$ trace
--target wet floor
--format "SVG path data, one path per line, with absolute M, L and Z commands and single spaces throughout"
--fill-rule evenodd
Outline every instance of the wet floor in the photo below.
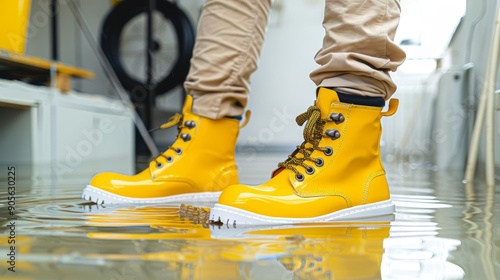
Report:
M 464 185 L 460 174 L 429 171 L 421 167 L 413 169 L 408 165 L 396 164 L 387 167 L 393 200 L 397 206 L 397 214 L 372 221 L 291 225 L 287 226 L 239 227 L 201 224 L 179 213 L 179 205 L 155 205 L 145 206 L 129 205 L 99 206 L 80 200 L 81 185 L 60 184 L 53 186 L 39 186 L 24 182 L 17 182 L 15 208 L 12 217 L 7 207 L 7 188 L 1 188 L 1 197 L 3 228 L 0 243 L 0 279 L 269 279 L 499 279 L 500 241 L 499 235 L 500 213 L 496 205 L 499 200 L 496 188 L 489 188 L 483 183 Z M 242 169 L 242 182 L 255 183 L 268 177 L 269 170 L 262 174 L 267 167 L 265 162 L 252 170 Z M 11 240 L 15 240 L 14 263 L 8 261 L 12 259 Z M 8 270 L 15 265 L 15 272 Z M 210 207 L 209 203 L 199 206 Z

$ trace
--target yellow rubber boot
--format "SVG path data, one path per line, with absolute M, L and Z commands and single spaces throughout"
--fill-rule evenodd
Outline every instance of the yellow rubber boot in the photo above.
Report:
M 228 186 L 238 183 L 237 168 L 234 157 L 236 141 L 239 131 L 239 121 L 231 118 L 226 118 L 214 120 L 196 115 L 191 112 L 192 104 L 192 97 L 188 94 L 182 115 L 177 114 L 161 127 L 166 128 L 178 125 L 179 133 L 174 144 L 149 164 L 147 168 L 140 173 L 132 176 L 108 172 L 98 174 L 91 181 L 89 185 L 84 188 L 82 198 L 93 201 L 99 204 L 124 203 L 166 203 L 183 201 L 210 200 L 216 201 L 222 190 Z
M 304 141 L 286 161 L 281 163 L 269 181 L 258 186 L 234 185 L 224 190 L 210 214 L 211 220 L 232 224 L 263 224 L 315 222 L 341 220 L 355 220 L 393 213 L 395 208 L 391 200 L 387 181 L 380 157 L 381 117 L 396 113 L 398 103 L 396 99 L 391 100 L 388 112 L 382 112 L 382 107 L 357 105 L 341 102 L 336 91 L 320 87 L 315 106 L 311 106 L 306 112 L 296 117 L 299 125 L 307 122 L 304 132 Z

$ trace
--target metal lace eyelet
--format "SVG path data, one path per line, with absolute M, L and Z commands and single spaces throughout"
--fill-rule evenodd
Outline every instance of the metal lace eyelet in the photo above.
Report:
M 301 181 L 305 180 L 304 179 L 304 176 L 303 175 L 299 173 L 300 174 L 296 174 L 295 179 L 300 182 Z
M 183 151 L 182 150 L 181 148 L 177 148 L 176 147 L 175 152 L 177 155 L 181 155 Z
M 326 130 L 325 134 L 333 140 L 335 140 L 339 138 L 340 138 L 341 134 L 340 133 L 337 129 L 332 129 L 334 130 L 327 129 L 329 130 Z
M 309 166 L 305 169 L 307 174 L 310 175 L 314 174 L 315 170 L 313 167 Z
M 325 150 L 324 153 L 326 156 L 331 156 L 333 154 L 333 150 L 332 148 L 328 146 Z
M 191 136 L 188 134 L 181 134 L 180 137 L 182 139 L 186 142 L 190 140 L 191 140 Z
M 339 124 L 345 121 L 345 117 L 340 113 L 332 113 L 330 116 L 330 120 L 331 118 L 333 122 L 334 121 L 337 124 Z
M 319 159 L 316 159 L 315 165 L 318 167 L 322 167 L 324 164 L 324 160 L 321 158 L 317 158 Z
M 158 168 L 158 169 L 163 167 L 163 164 L 161 163 L 157 163 L 156 167 Z
M 166 158 L 167 162 L 172 162 L 173 160 L 174 159 L 170 156 L 169 156 L 167 157 Z
M 197 124 L 193 121 L 189 120 L 185 122 L 184 125 L 190 129 L 194 128 L 196 125 Z

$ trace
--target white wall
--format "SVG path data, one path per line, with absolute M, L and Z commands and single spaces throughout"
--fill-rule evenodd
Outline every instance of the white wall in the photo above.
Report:
M 291 151 L 294 147 L 302 142 L 302 128 L 295 123 L 295 117 L 306 110 L 314 102 L 316 86 L 309 78 L 309 74 L 315 67 L 314 56 L 321 46 L 324 32 L 322 25 L 324 6 L 324 0 L 305 0 L 283 1 L 275 1 L 271 16 L 266 40 L 262 51 L 260 65 L 251 80 L 251 91 L 248 109 L 252 110 L 253 114 L 249 125 L 241 130 L 238 144 L 242 146 L 249 146 L 247 152 L 275 149 Z
M 489 59 L 490 44 L 498 1 L 496 0 L 467 0 L 467 13 L 454 39 L 451 44 L 444 61 L 444 66 L 450 68 L 459 68 L 470 62 L 474 66 L 475 78 L 475 86 L 470 93 L 474 101 L 472 115 L 477 112 L 477 105 L 482 88 L 483 81 L 486 73 L 487 64 Z M 497 128 L 500 121 L 500 115 L 497 110 L 496 116 L 495 161 L 498 174 L 500 166 L 500 129 Z M 484 137 L 480 145 L 479 162 L 484 164 Z M 500 88 L 497 80 L 497 84 L 496 89 Z

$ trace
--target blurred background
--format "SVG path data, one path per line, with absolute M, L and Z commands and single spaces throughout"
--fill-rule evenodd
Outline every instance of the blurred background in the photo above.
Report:
M 181 108 L 184 98 L 182 83 L 204 0 L 158 1 L 152 17 L 151 47 L 154 51 L 149 73 L 147 55 L 147 1 L 16 0 L 5 3 L 0 31 L 10 35 L 0 42 L 0 165 L 16 164 L 21 175 L 36 182 L 51 183 L 67 180 L 85 183 L 95 174 L 104 170 L 133 174 L 151 159 L 151 153 L 131 119 L 131 111 L 136 111 L 149 129 L 160 125 Z M 497 0 L 401 0 L 402 16 L 396 40 L 407 52 L 407 62 L 392 76 L 399 87 L 394 97 L 401 99 L 400 109 L 394 117 L 384 119 L 384 133 L 382 141 L 383 161 L 399 162 L 410 168 L 464 171 L 479 98 L 488 64 Z M 295 124 L 295 116 L 305 111 L 315 98 L 315 87 L 308 75 L 316 67 L 313 57 L 322 44 L 324 0 L 275 0 L 259 68 L 252 78 L 249 108 L 253 113 L 250 123 L 240 132 L 237 150 L 239 163 L 252 162 L 267 153 L 282 153 L 284 158 L 301 142 L 302 128 Z M 174 141 L 177 131 L 172 129 L 151 133 L 154 144 L 161 151 Z M 117 75 L 114 82 L 99 56 L 108 58 Z M 478 167 L 484 166 L 486 150 L 480 145 Z M 500 167 L 500 150 L 494 151 L 495 167 Z M 120 98 L 119 92 L 131 97 L 132 107 Z M 500 143 L 498 131 L 495 135 L 495 143 Z M 147 84 L 158 86 L 149 91 Z M 79 9 L 76 14 L 71 4 Z M 95 52 L 101 47 L 104 53 Z M 127 3 L 127 8 L 118 8 Z

